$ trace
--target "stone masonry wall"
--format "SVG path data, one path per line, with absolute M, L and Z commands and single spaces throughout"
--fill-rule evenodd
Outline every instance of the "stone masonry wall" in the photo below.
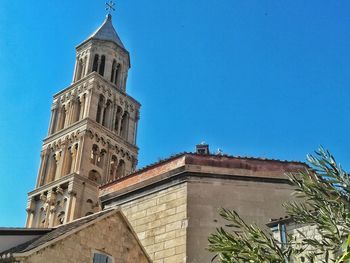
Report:
M 187 218 L 187 182 L 146 196 L 122 205 L 122 210 L 128 219 L 150 257 L 154 263 L 175 263 L 186 262 L 186 240 Z
M 99 251 L 112 256 L 116 262 L 135 263 L 133 262 L 144 263 L 150 263 L 128 226 L 119 214 L 114 214 L 109 217 L 103 219 L 88 227 L 57 242 L 52 245 L 40 250 L 26 258 L 23 262 L 28 263 L 59 263 L 63 262 L 68 263 L 81 263 L 92 262 L 93 256 L 93 252 Z
M 322 238 L 320 234 L 317 230 L 315 225 L 303 225 L 292 222 L 286 224 L 287 235 L 292 238 L 294 244 L 301 244 L 304 238 L 302 234 L 307 238 L 318 240 Z M 310 249 L 306 248 L 306 250 L 296 258 L 293 258 L 293 263 L 299 263 L 306 262 L 306 258 L 305 256 L 309 251 L 310 253 Z M 273 231 L 273 236 L 276 240 L 281 241 L 280 232 L 278 229 L 277 231 Z M 321 255 L 316 258 L 316 262 L 321 262 L 325 258 Z

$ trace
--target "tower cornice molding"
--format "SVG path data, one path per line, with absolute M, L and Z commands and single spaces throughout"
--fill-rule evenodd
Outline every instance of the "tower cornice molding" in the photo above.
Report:
M 74 185 L 74 182 L 78 182 L 78 181 L 87 183 L 88 182 L 92 185 L 97 187 L 99 185 L 98 184 L 81 175 L 77 173 L 71 173 L 56 180 L 42 186 L 38 187 L 32 191 L 28 193 L 28 197 L 31 198 L 35 196 L 39 196 L 43 198 L 44 200 L 42 201 L 46 201 L 46 196 L 44 193 L 51 191 L 55 188 L 62 187 L 64 185 L 70 185 L 68 184 Z M 71 190 L 75 191 L 77 190 L 72 185 L 73 189 Z
M 43 148 L 48 148 L 52 147 L 57 148 L 56 145 L 60 148 L 62 144 L 66 143 L 70 139 L 70 143 L 78 142 L 81 137 L 87 134 L 93 135 L 95 137 L 102 138 L 106 142 L 110 141 L 111 139 L 116 143 L 122 146 L 123 149 L 130 149 L 130 156 L 137 155 L 139 148 L 136 146 L 126 141 L 120 136 L 115 134 L 107 128 L 98 123 L 97 123 L 89 118 L 86 118 L 66 128 L 44 139 L 43 144 Z M 100 134 L 107 134 L 107 136 L 103 136 Z M 126 152 L 128 150 L 123 150 Z
M 109 89 L 115 91 L 137 105 L 139 109 L 142 105 L 135 99 L 127 94 L 126 92 L 122 90 L 117 88 L 117 86 L 112 83 L 109 82 L 96 72 L 92 72 L 78 81 L 72 84 L 54 95 L 54 99 L 58 99 L 62 104 L 62 98 L 64 102 L 67 98 L 68 100 L 72 94 L 80 94 L 86 91 L 90 90 L 94 88 L 94 86 L 99 86 L 100 89 L 105 92 L 108 92 Z M 112 94 L 111 90 L 109 94 Z
M 139 149 L 137 146 L 125 141 L 125 139 L 120 136 L 115 134 L 107 128 L 100 124 L 93 121 L 89 119 L 88 122 L 88 126 L 87 131 L 91 130 L 90 131 L 91 134 L 99 136 L 101 138 L 104 138 L 104 139 L 106 141 L 107 141 L 111 139 L 118 143 L 118 144 L 126 146 L 124 147 L 126 148 L 131 148 L 136 155 Z M 107 139 L 106 140 L 101 134 L 106 134 Z

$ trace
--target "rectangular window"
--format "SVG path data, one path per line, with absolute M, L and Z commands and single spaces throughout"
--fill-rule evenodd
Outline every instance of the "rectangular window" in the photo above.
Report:
M 286 224 L 283 223 L 279 225 L 280 227 L 280 238 L 282 247 L 284 247 L 287 243 L 287 235 Z
M 107 255 L 98 253 L 94 253 L 93 262 L 94 263 L 113 263 L 112 259 L 113 258 Z

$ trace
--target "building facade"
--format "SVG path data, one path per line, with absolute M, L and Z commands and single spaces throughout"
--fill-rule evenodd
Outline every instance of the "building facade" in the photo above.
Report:
M 283 203 L 290 200 L 293 189 L 284 173 L 301 171 L 307 168 L 304 163 L 253 158 L 216 155 L 212 155 L 207 151 L 199 151 L 195 153 L 188 153 L 180 154 L 147 167 L 125 177 L 106 184 L 100 188 L 101 203 L 104 209 L 116 207 L 120 208 L 128 219 L 150 257 L 155 263 L 186 262 L 195 263 L 211 261 L 213 254 L 207 251 L 208 243 L 208 236 L 226 223 L 218 214 L 218 209 L 222 207 L 235 210 L 246 220 L 251 223 L 255 223 L 262 227 L 266 227 L 265 223 L 273 216 L 284 212 Z
M 53 96 L 48 136 L 44 139 L 41 154 L 41 162 L 35 189 L 28 194 L 27 215 L 26 227 L 50 227 L 69 222 L 77 218 L 99 211 L 98 186 L 116 178 L 120 178 L 134 171 L 138 161 L 138 149 L 136 145 L 137 126 L 139 118 L 140 104 L 126 93 L 126 84 L 130 61 L 129 53 L 125 48 L 112 24 L 112 16 L 108 15 L 102 25 L 88 38 L 76 47 L 76 61 L 72 84 Z
M 12 248 L 5 250 L 0 250 L 0 263 L 48 263 L 59 263 L 63 262 L 68 263 L 115 263 L 119 262 L 128 263 L 150 263 L 151 261 L 130 225 L 120 210 L 115 209 L 102 211 L 73 221 L 69 223 L 53 228 L 39 229 L 0 229 L 0 243 L 6 243 L 6 236 L 12 235 Z M 32 232 L 30 237 L 26 236 L 26 232 Z M 24 238 L 30 239 L 26 242 L 23 242 Z

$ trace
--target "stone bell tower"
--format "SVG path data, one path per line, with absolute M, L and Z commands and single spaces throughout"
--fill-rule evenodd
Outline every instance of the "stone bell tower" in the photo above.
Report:
M 99 28 L 89 37 L 76 47 L 76 62 L 72 84 L 54 95 L 51 110 L 51 118 L 48 135 L 44 140 L 41 155 L 41 162 L 37 179 L 36 188 L 28 194 L 27 213 L 27 227 L 52 227 L 98 211 L 100 207 L 98 201 L 98 186 L 114 179 L 123 177 L 134 171 L 137 164 L 138 149 L 136 145 L 137 124 L 139 119 L 140 104 L 126 93 L 126 84 L 130 61 L 129 53 L 125 48 L 114 28 L 112 22 L 112 17 L 110 13 Z

